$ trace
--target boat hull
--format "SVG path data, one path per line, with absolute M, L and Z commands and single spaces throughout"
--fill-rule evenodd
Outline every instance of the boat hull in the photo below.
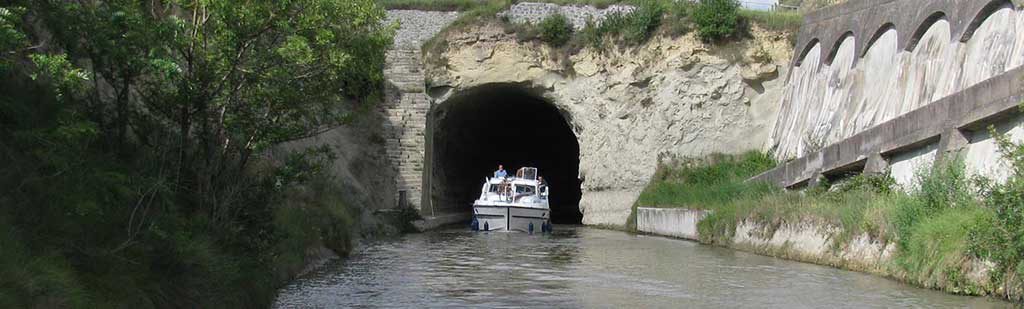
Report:
M 474 205 L 474 218 L 477 228 L 482 231 L 512 231 L 533 232 L 541 232 L 543 227 L 549 222 L 550 210 L 545 208 L 537 208 L 517 206 L 487 205 Z M 530 230 L 531 222 L 533 226 L 533 231 Z

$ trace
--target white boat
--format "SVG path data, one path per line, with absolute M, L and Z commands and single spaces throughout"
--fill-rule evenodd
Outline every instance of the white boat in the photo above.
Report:
M 494 178 L 486 178 L 482 188 L 480 196 L 473 204 L 473 220 L 471 224 L 473 230 L 486 231 L 498 231 L 547 232 L 551 231 L 550 212 L 548 197 L 548 187 L 537 179 L 537 168 L 525 167 L 518 170 L 514 177 Z

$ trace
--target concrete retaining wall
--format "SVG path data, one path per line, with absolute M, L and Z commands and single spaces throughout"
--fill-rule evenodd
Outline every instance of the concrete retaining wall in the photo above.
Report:
M 637 213 L 636 222 L 637 230 L 641 232 L 693 240 L 699 240 L 698 224 L 708 213 L 703 210 L 696 210 L 676 208 L 663 209 L 661 208 L 638 208 Z
M 989 125 L 1001 125 L 1018 114 L 1018 106 L 1024 99 L 1024 68 L 1017 68 L 938 101 L 866 130 L 811 154 L 782 164 L 774 169 L 754 177 L 753 181 L 766 181 L 782 187 L 792 188 L 815 182 L 824 175 L 837 175 L 849 172 L 881 172 L 889 169 L 889 161 L 893 156 L 913 150 L 938 141 L 938 151 L 936 161 L 955 153 L 962 153 L 971 143 L 970 137 L 976 132 L 986 130 Z

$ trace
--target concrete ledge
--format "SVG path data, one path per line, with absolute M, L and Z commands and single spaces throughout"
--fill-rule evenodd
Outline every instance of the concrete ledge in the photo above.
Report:
M 435 216 L 425 217 L 423 219 L 414 221 L 413 224 L 416 229 L 421 232 L 440 228 L 449 225 L 468 222 L 470 221 L 472 216 L 469 212 L 462 213 L 440 214 Z
M 705 218 L 708 212 L 703 210 L 696 210 L 676 208 L 637 208 L 637 231 L 658 235 L 674 237 L 692 240 L 699 240 L 698 223 Z
M 1019 67 L 989 79 L 962 91 L 875 126 L 809 155 L 782 164 L 776 168 L 749 179 L 753 181 L 762 181 L 771 183 L 781 187 L 789 188 L 803 183 L 815 175 L 826 174 L 836 174 L 853 171 L 864 166 L 867 158 L 875 155 L 890 156 L 901 151 L 940 140 L 943 135 L 960 130 L 977 130 L 1018 112 L 1018 106 L 1024 97 L 1024 67 Z M 941 153 L 955 149 L 940 149 Z

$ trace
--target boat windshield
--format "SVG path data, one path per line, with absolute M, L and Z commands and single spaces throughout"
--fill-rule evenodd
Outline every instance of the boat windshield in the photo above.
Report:
M 535 193 L 535 188 L 534 186 L 522 185 L 517 185 L 516 188 L 516 193 L 519 194 L 529 195 Z

